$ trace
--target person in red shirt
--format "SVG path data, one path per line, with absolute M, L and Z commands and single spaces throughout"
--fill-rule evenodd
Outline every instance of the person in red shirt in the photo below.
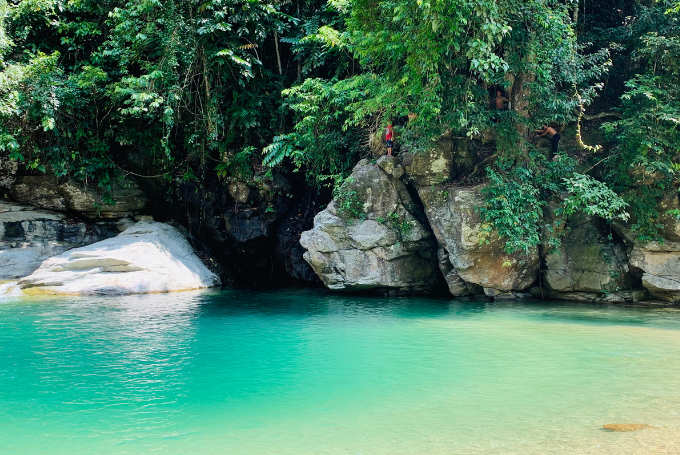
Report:
M 393 128 L 391 122 L 389 122 L 387 127 L 385 136 L 388 155 L 388 156 L 392 156 L 393 138 Z

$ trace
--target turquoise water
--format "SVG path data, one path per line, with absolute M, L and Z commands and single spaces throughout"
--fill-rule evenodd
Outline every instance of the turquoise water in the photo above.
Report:
M 8 297 L 0 301 L 0 454 L 413 454 L 680 453 L 680 311 L 632 309 L 554 303 L 474 303 L 427 299 L 381 299 L 332 295 L 319 291 L 290 291 L 276 292 L 229 291 L 106 298 L 44 298 Z M 601 431 L 603 423 L 646 423 L 656 427 L 631 434 Z

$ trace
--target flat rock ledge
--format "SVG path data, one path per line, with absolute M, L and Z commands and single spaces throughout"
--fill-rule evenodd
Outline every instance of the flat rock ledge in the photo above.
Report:
M 88 246 L 73 249 L 45 260 L 35 272 L 19 281 L 18 286 L 25 294 L 94 295 L 113 295 L 168 292 L 200 289 L 221 285 L 220 279 L 203 264 L 183 234 L 177 229 L 164 223 L 149 221 L 140 221 L 117 236 Z

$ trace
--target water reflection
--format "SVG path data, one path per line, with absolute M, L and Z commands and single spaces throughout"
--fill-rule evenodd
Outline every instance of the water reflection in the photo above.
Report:
M 414 318 L 464 318 L 499 315 L 542 320 L 551 320 L 564 323 L 585 324 L 653 325 L 659 328 L 680 328 L 680 308 L 644 308 L 607 304 L 588 304 L 564 301 L 544 301 L 536 300 L 511 302 L 475 301 L 463 301 L 444 298 L 412 297 L 387 298 L 348 294 L 340 295 L 314 289 L 289 289 L 281 291 L 230 290 L 205 296 L 202 311 L 208 314 L 226 317 L 247 314 L 256 314 L 266 316 L 321 316 L 334 315 L 351 317 L 364 316 Z

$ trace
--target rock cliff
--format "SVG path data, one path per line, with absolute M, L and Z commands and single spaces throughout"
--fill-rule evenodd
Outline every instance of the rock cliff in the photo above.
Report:
M 544 244 L 525 253 L 507 254 L 504 240 L 494 233 L 482 235 L 484 221 L 478 209 L 483 204 L 482 185 L 464 188 L 454 183 L 461 172 L 470 172 L 483 159 L 466 140 L 444 136 L 430 151 L 421 153 L 402 153 L 399 158 L 382 156 L 376 163 L 364 160 L 357 165 L 348 181 L 328 207 L 316 216 L 313 228 L 301 234 L 300 244 L 308 251 L 303 256 L 328 288 L 338 290 L 359 290 L 372 288 L 415 289 L 432 286 L 442 278 L 452 296 L 484 296 L 496 299 L 523 298 L 530 296 L 597 302 L 637 302 L 649 298 L 674 303 L 680 302 L 680 222 L 671 215 L 680 209 L 677 191 L 670 191 L 660 204 L 664 225 L 663 240 L 654 242 L 640 242 L 627 224 L 609 225 L 603 220 L 581 214 L 559 222 L 553 207 L 546 210 L 545 227 L 562 240 L 558 246 Z
M 661 220 L 665 226 L 660 240 L 645 242 L 640 241 L 631 229 L 629 224 L 617 223 L 613 225 L 616 230 L 626 242 L 631 272 L 642 281 L 642 285 L 653 298 L 669 302 L 680 302 L 680 220 L 668 214 L 668 210 L 680 210 L 680 204 L 677 191 L 673 190 L 666 193 L 660 204 L 660 211 L 663 215 Z
M 21 203 L 49 210 L 77 212 L 88 218 L 121 218 L 134 215 L 145 207 L 147 200 L 145 196 L 133 181 L 114 183 L 106 198 L 102 191 L 94 187 L 86 186 L 72 179 L 61 182 L 54 176 L 42 175 L 40 176 L 25 176 L 17 177 L 11 188 L 12 196 Z

